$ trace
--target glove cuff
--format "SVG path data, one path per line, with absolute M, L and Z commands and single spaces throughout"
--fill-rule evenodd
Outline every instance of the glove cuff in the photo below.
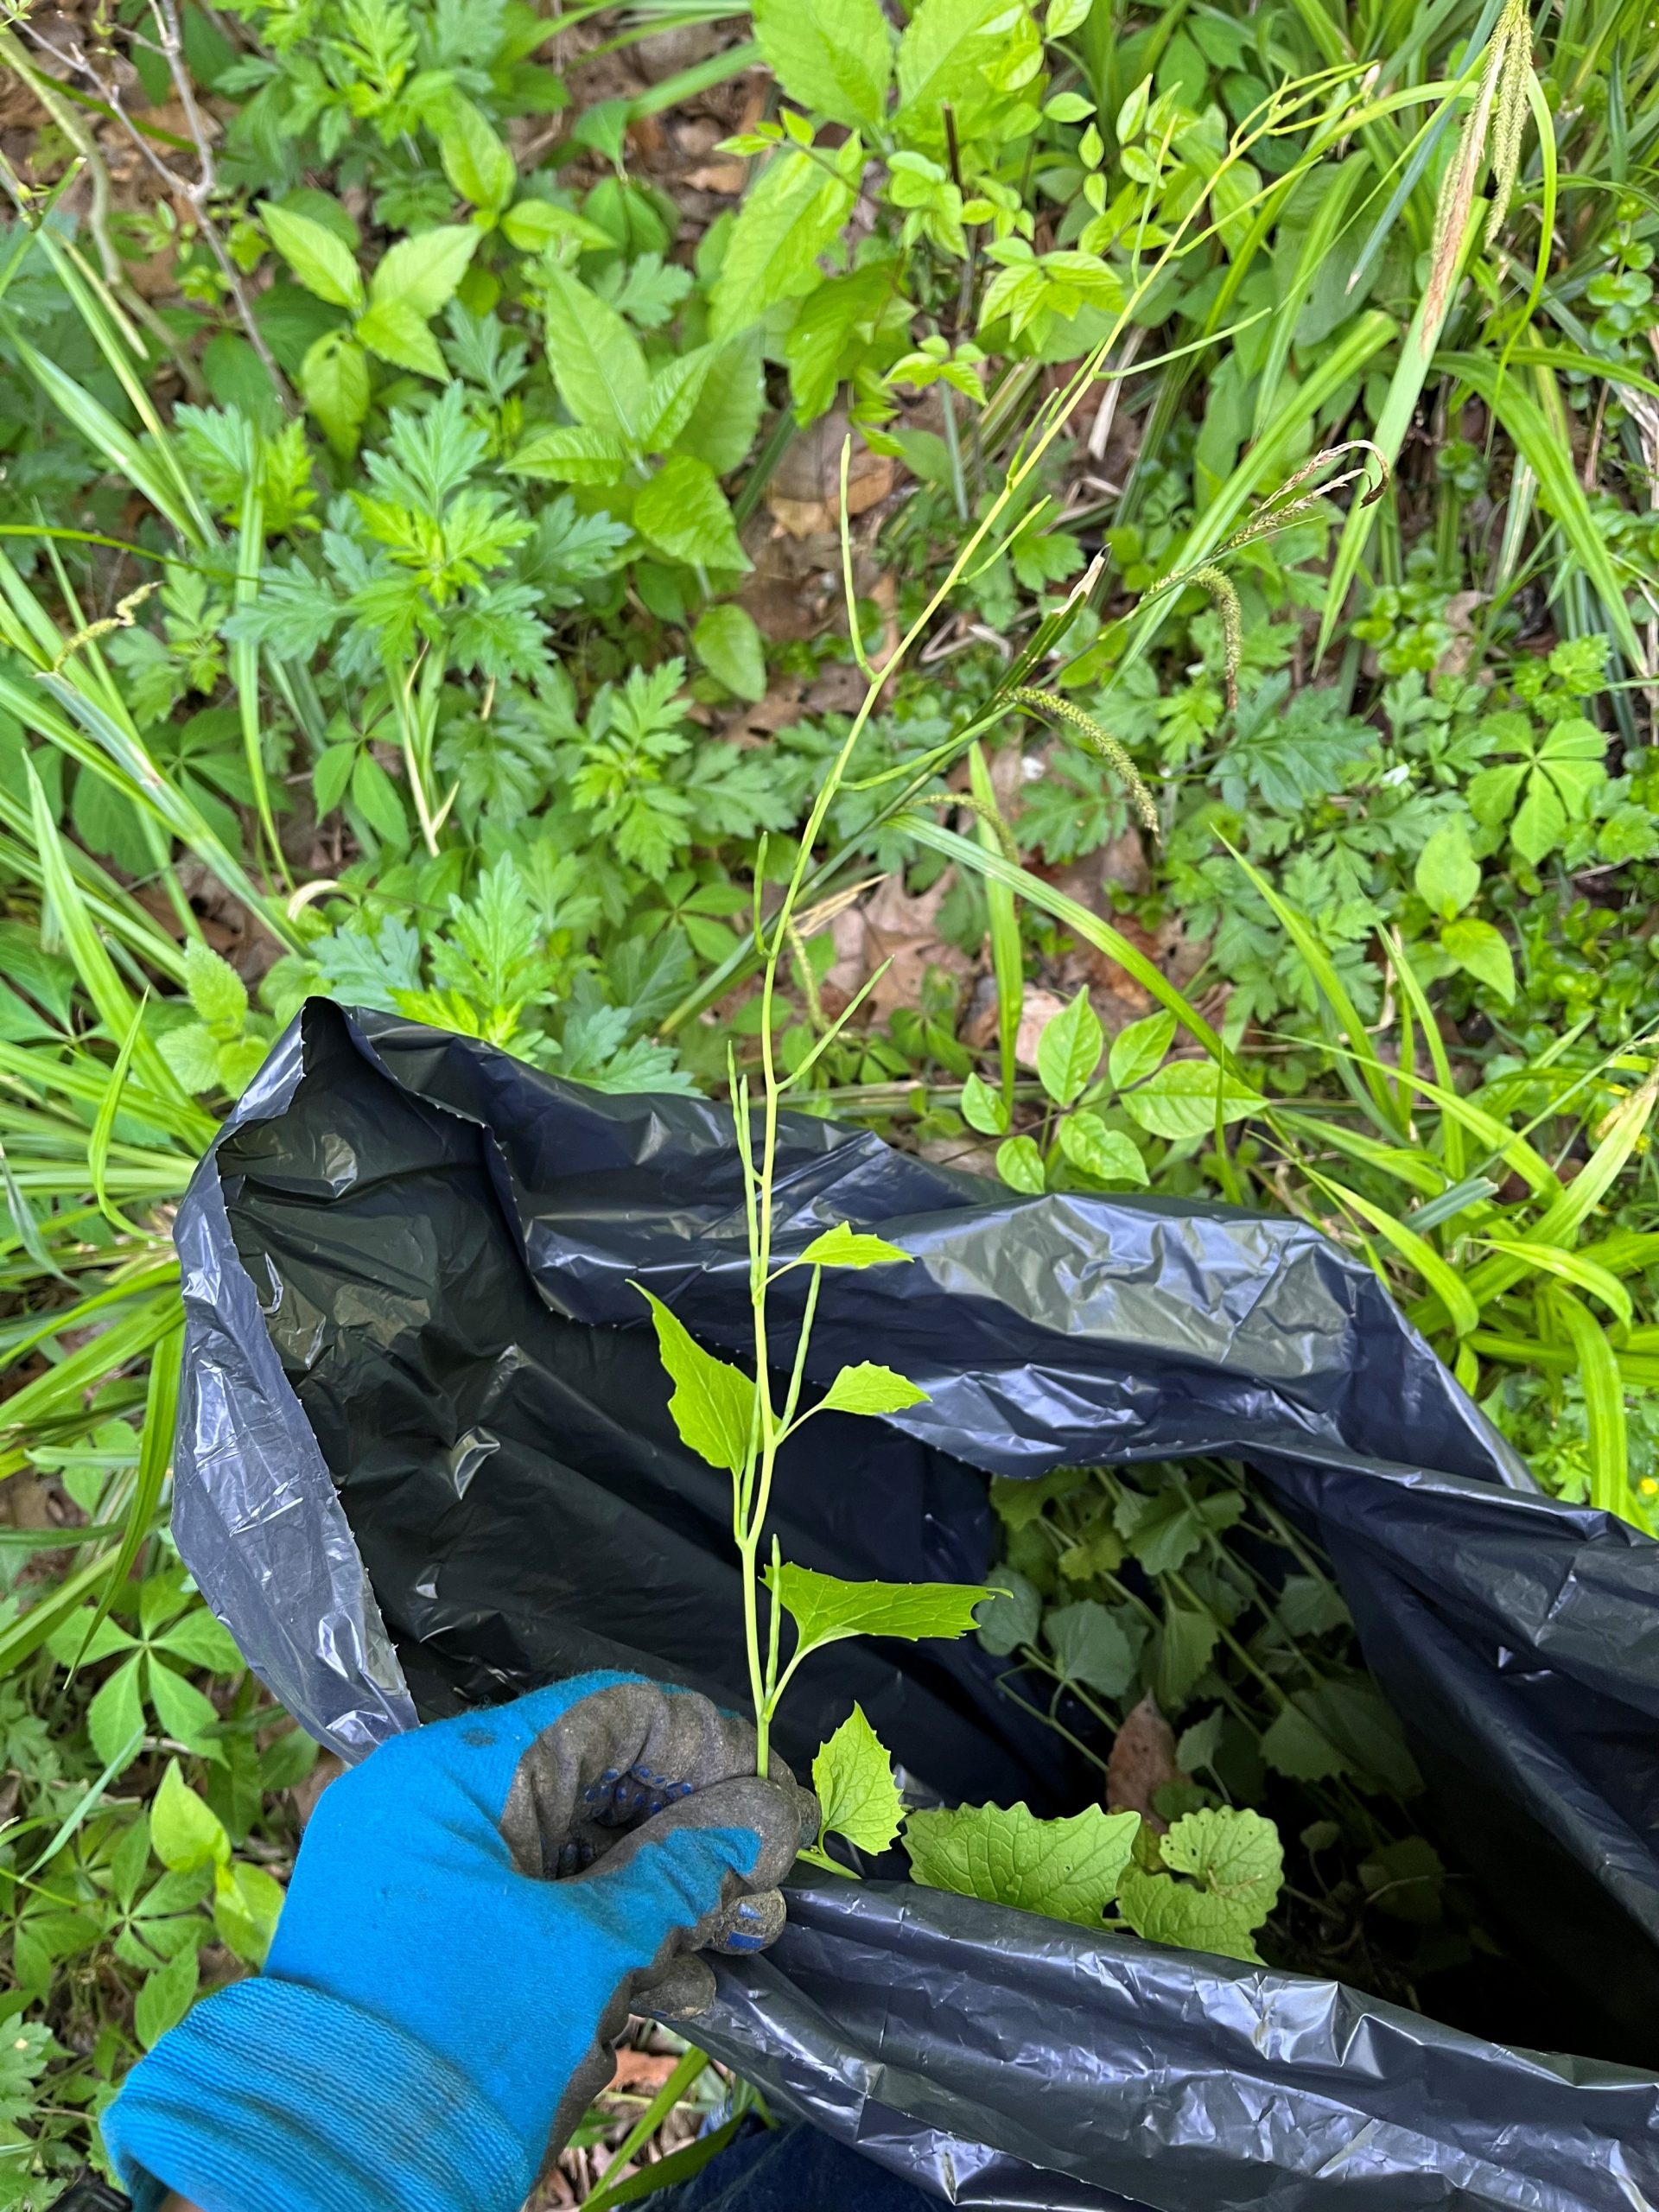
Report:
M 240 1982 L 204 2001 L 134 2069 L 101 2123 L 114 2167 L 139 2212 L 155 2212 L 170 2190 L 207 2212 L 518 2212 L 535 2182 L 542 2148 L 527 2149 L 496 2109 L 453 2064 L 381 2019 L 298 1982 L 264 1978 Z

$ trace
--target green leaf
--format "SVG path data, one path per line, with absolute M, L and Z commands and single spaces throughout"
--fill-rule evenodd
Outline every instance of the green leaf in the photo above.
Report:
M 1034 76 L 1042 61 L 1032 17 L 1023 5 L 1008 6 L 1007 0 L 921 0 L 902 34 L 896 66 L 900 107 L 896 121 L 902 141 L 930 149 L 944 146 L 944 111 L 947 104 L 956 114 L 958 137 L 970 137 L 996 104 L 993 77 Z
M 1128 1870 L 1140 1815 L 1128 1811 L 1108 1815 L 1094 1806 L 1067 1819 L 1039 1820 L 1020 1802 L 1007 1809 L 989 1805 L 911 1814 L 905 1824 L 904 1840 L 917 1880 L 930 1886 L 1095 1929 Z
M 626 472 L 632 454 L 629 444 L 615 434 L 577 425 L 555 427 L 533 435 L 505 465 L 511 473 L 558 482 L 603 485 L 619 482 Z
M 1212 1134 L 1218 1119 L 1229 1124 L 1260 1110 L 1266 1104 L 1260 1094 L 1212 1060 L 1184 1059 L 1166 1063 L 1138 1088 L 1125 1094 L 1122 1103 L 1135 1120 L 1152 1135 L 1176 1141 L 1188 1140 Z
M 766 1569 L 766 1584 L 796 1624 L 802 1651 L 861 1635 L 887 1637 L 910 1641 L 957 1638 L 973 1629 L 975 1609 L 989 1593 L 983 1585 L 851 1582 L 787 1562 Z
M 1446 823 L 1428 839 L 1418 858 L 1413 877 L 1417 892 L 1441 919 L 1448 919 L 1465 907 L 1479 891 L 1481 867 L 1473 854 L 1462 817 L 1456 817 Z
M 358 753 L 352 772 L 351 793 L 353 804 L 378 837 L 400 849 L 408 840 L 408 823 L 402 800 L 389 774 L 365 748 Z
M 1283 1878 L 1283 1854 L 1276 1826 L 1255 1811 L 1239 1808 L 1211 1808 L 1190 1812 L 1173 1822 L 1160 1846 L 1166 1866 L 1191 1877 L 1205 1889 L 1236 1905 L 1252 1930 L 1265 1921 L 1276 1904 Z
M 766 695 L 766 674 L 764 640 L 753 618 L 735 602 L 727 601 L 708 608 L 692 631 L 692 643 L 702 664 L 735 696 L 758 702 Z
M 245 985 L 231 964 L 200 939 L 188 942 L 184 957 L 186 989 L 195 1012 L 210 1028 L 238 1033 L 247 1016 L 249 1000 Z
M 1145 1162 L 1136 1145 L 1124 1132 L 1109 1129 L 1097 1113 L 1084 1108 L 1068 1116 L 1060 1125 L 1058 1137 L 1061 1151 L 1077 1168 L 1099 1180 L 1128 1182 L 1145 1186 L 1149 1179 Z
M 744 461 L 754 441 L 765 401 L 760 329 L 753 327 L 741 332 L 720 346 L 704 378 L 691 415 L 676 438 L 676 449 L 705 461 L 718 477 L 724 476 Z
M 1454 964 L 1481 982 L 1508 1003 L 1514 1000 L 1516 983 L 1512 954 L 1508 942 L 1494 925 L 1481 919 L 1466 917 L 1449 923 L 1440 933 L 1441 948 Z
M 372 307 L 405 308 L 423 323 L 440 313 L 451 301 L 477 250 L 483 233 L 471 224 L 439 226 L 399 241 L 383 257 L 370 283 Z
M 1104 1605 L 1090 1599 L 1048 1610 L 1043 1623 L 1043 1633 L 1056 1662 L 1065 1679 L 1109 1697 L 1119 1697 L 1128 1689 L 1135 1672 L 1136 1655 L 1117 1619 Z
M 1046 1179 L 1042 1154 L 1033 1137 L 1023 1135 L 1007 1139 L 999 1146 L 995 1158 L 998 1175 L 1007 1185 L 1025 1194 L 1036 1195 L 1046 1190 Z
M 1126 1490 L 1114 1513 L 1114 1524 L 1133 1555 L 1149 1575 L 1174 1572 L 1212 1535 L 1218 1535 L 1232 1526 L 1243 1513 L 1243 1498 L 1230 1487 L 1199 1500 L 1173 1486 L 1147 1496 Z
M 575 212 L 537 197 L 519 200 L 502 218 L 500 229 L 510 243 L 521 252 L 537 255 L 556 241 L 570 240 L 581 246 L 614 253 L 617 242 L 609 233 Z
M 195 1604 L 154 1639 L 156 1646 L 191 1665 L 220 1675 L 238 1675 L 245 1669 L 246 1664 L 229 1631 L 204 1605 Z
M 860 1707 L 855 1704 L 850 1715 L 821 1747 L 812 1764 L 812 1785 L 821 1808 L 821 1834 L 839 1834 L 860 1849 L 874 1853 L 887 1851 L 896 1837 L 904 1815 L 903 1800 L 893 1777 L 891 1758 Z
M 378 357 L 395 365 L 439 381 L 448 378 L 448 371 L 437 343 L 428 326 L 413 307 L 404 302 L 388 301 L 372 305 L 358 321 L 357 334 L 363 346 Z
M 740 543 L 730 505 L 709 466 L 687 454 L 671 455 L 635 498 L 633 525 L 655 549 L 693 566 L 746 572 L 752 566 Z
M 199 1954 L 194 1945 L 187 1945 L 165 1966 L 149 1975 L 140 1989 L 134 2007 L 134 2028 L 140 2044 L 149 2050 L 184 2018 L 196 1993 L 200 1971 Z
M 1185 1704 L 1211 1662 L 1219 1637 L 1219 1628 L 1214 1615 L 1204 1607 L 1183 1605 L 1172 1599 L 1166 1605 L 1162 1622 L 1158 1631 L 1154 1685 L 1160 1707 L 1173 1712 Z
M 876 1363 L 864 1362 L 842 1367 L 831 1383 L 817 1410 L 833 1410 L 858 1414 L 876 1415 L 895 1413 L 928 1401 L 928 1394 L 891 1369 Z
M 152 1656 L 148 1670 L 146 1688 L 164 1733 L 202 1756 L 219 1760 L 224 1756 L 216 1738 L 220 1719 L 210 1699 L 165 1664 Z
M 639 428 L 639 445 L 645 453 L 664 454 L 672 448 L 695 412 L 704 385 L 720 358 L 721 350 L 707 345 L 673 357 L 650 377 Z
M 144 1724 L 141 1690 L 143 1656 L 137 1654 L 119 1668 L 99 1688 L 87 1709 L 86 1731 L 100 1764 L 111 1766 L 125 1756 L 134 1758 L 142 1745 Z
M 580 424 L 620 441 L 632 451 L 639 451 L 648 405 L 650 382 L 640 345 L 620 315 L 564 270 L 552 269 L 546 278 L 546 324 L 549 362 L 562 399 Z
M 981 1646 L 995 1656 L 1007 1656 L 1037 1640 L 1042 1612 L 1041 1597 L 1033 1584 L 1018 1571 L 1004 1567 L 998 1570 L 1003 1587 L 994 1591 L 976 1613 Z
M 1037 1073 L 1051 1099 L 1061 1105 L 1071 1105 L 1090 1082 L 1098 1066 L 1103 1043 L 1103 1027 L 1095 1013 L 1086 988 L 1080 988 L 1073 1001 L 1046 1025 L 1037 1046 Z
M 1004 1136 L 1009 1125 L 1009 1109 L 1001 1093 L 987 1084 L 976 1072 L 970 1072 L 964 1082 L 959 1103 L 961 1113 L 969 1126 L 982 1135 Z
M 636 1283 L 650 1306 L 663 1365 L 675 1385 L 668 1407 L 683 1441 L 710 1464 L 734 1473 L 741 1471 L 747 1458 L 754 1406 L 755 1385 L 747 1375 L 702 1349 L 661 1300 Z
M 452 97 L 439 138 L 439 151 L 444 171 L 458 194 L 477 208 L 498 214 L 506 208 L 513 195 L 517 180 L 513 156 L 480 109 L 456 93 Z
M 150 1845 L 160 1863 L 175 1872 L 186 1872 L 208 1864 L 228 1866 L 232 1854 L 230 1840 L 221 1821 L 199 1796 L 186 1785 L 176 1760 L 168 1765 L 150 1809 Z
M 891 36 L 877 0 L 753 0 L 753 30 L 766 61 L 786 93 L 802 106 L 850 127 L 872 127 L 882 120 L 893 60 Z
M 860 1268 L 891 1263 L 910 1263 L 912 1255 L 880 1236 L 869 1233 L 855 1231 L 849 1224 L 840 1223 L 814 1238 L 800 1255 L 798 1263 Z
M 312 219 L 267 200 L 259 210 L 265 232 L 303 287 L 323 302 L 356 312 L 364 302 L 363 279 L 351 247 L 333 232 Z
M 319 423 L 332 448 L 348 458 L 356 451 L 360 429 L 368 413 L 371 396 L 370 373 L 364 349 L 344 331 L 333 331 L 316 339 L 305 353 L 297 376 L 301 397 Z
M 1072 1467 L 1060 1467 L 1039 1478 L 995 1477 L 989 1492 L 994 1510 L 1009 1531 L 1016 1533 L 1041 1518 L 1050 1503 L 1071 1495 L 1087 1485 L 1090 1479 L 1086 1470 Z
M 1261 1962 L 1249 1928 L 1240 1908 L 1230 1900 L 1170 1878 L 1132 1866 L 1124 1874 L 1118 1902 L 1124 1920 L 1144 1941 L 1255 1963 Z
M 1347 1763 L 1340 1751 L 1308 1715 L 1294 1704 L 1281 1710 L 1262 1738 L 1262 1754 L 1270 1768 L 1291 1779 L 1311 1782 L 1333 1778 L 1346 1770 Z
M 778 302 L 810 290 L 819 276 L 817 257 L 836 238 L 853 206 L 862 151 L 855 138 L 845 148 L 829 156 L 841 174 L 829 174 L 814 156 L 796 149 L 776 155 L 746 197 L 737 213 L 710 299 L 711 326 L 715 337 L 723 337 L 760 320 Z
M 1112 1040 L 1109 1058 L 1109 1071 L 1113 1084 L 1122 1089 L 1144 1080 L 1162 1063 L 1173 1043 L 1177 1024 L 1173 1012 L 1161 1010 L 1127 1025 Z
M 220 1869 L 213 1904 L 213 1923 L 221 1940 L 238 1957 L 256 1967 L 263 1967 L 283 1905 L 285 1893 L 280 1883 L 264 1869 L 239 1861 Z

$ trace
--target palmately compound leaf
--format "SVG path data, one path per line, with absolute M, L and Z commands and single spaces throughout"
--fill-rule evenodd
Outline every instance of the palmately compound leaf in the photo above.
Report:
M 911 1262 L 912 1255 L 876 1235 L 855 1231 L 848 1223 L 839 1223 L 813 1239 L 800 1256 L 801 1262 L 815 1265 L 861 1268 L 883 1264 Z
M 788 1562 L 766 1569 L 766 1585 L 795 1622 L 803 1650 L 860 1635 L 885 1636 L 912 1641 L 961 1637 L 975 1625 L 975 1609 L 990 1593 L 985 1586 L 924 1583 L 852 1582 Z
M 904 1815 L 904 1802 L 893 1773 L 891 1758 L 861 1707 L 855 1704 L 850 1715 L 822 1745 L 812 1764 L 812 1785 L 820 1804 L 822 1834 L 839 1834 L 860 1849 L 874 1853 L 886 1851 L 894 1840 Z
M 1206 1952 L 1252 1963 L 1261 1963 L 1249 1924 L 1236 1903 L 1161 1874 L 1152 1874 L 1132 1866 L 1124 1875 L 1117 1902 L 1122 1918 L 1142 1939 L 1175 1948 Z
M 155 1855 L 172 1872 L 186 1872 L 208 1864 L 228 1865 L 231 1856 L 231 1841 L 219 1817 L 185 1783 L 175 1762 L 168 1766 L 151 1807 L 150 1835 Z
M 1273 1822 L 1249 1808 L 1211 1808 L 1188 1813 L 1174 1822 L 1160 1843 L 1161 1853 L 1168 1867 L 1193 1878 L 1207 1890 L 1236 1905 L 1244 1915 L 1246 1926 L 1253 1929 L 1264 1923 L 1277 1901 L 1283 1878 L 1283 1857 L 1278 1830 Z
M 676 1386 L 668 1406 L 683 1441 L 710 1464 L 734 1473 L 741 1471 L 747 1455 L 756 1387 L 744 1373 L 702 1350 L 661 1300 L 636 1283 L 651 1306 L 663 1364 Z
M 911 1814 L 905 1825 L 904 1840 L 917 1880 L 930 1886 L 1096 1929 L 1128 1866 L 1140 1815 L 1131 1811 L 1107 1814 L 1094 1806 L 1066 1819 L 1041 1820 L 1021 1803 L 1005 1808 L 991 1805 Z
M 928 1394 L 891 1369 L 876 1363 L 864 1362 L 843 1367 L 833 1380 L 817 1410 L 834 1410 L 859 1414 L 875 1415 L 894 1413 L 928 1401 Z

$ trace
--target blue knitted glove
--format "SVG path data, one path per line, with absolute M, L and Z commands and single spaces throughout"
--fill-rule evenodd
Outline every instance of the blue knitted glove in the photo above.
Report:
M 784 1921 L 778 1884 L 817 1827 L 815 1805 L 779 1764 L 757 1779 L 753 1729 L 698 1696 L 620 1675 L 594 1674 L 391 1740 L 326 1791 L 308 1826 L 264 1974 L 206 1999 L 137 2067 L 104 2120 L 105 2139 L 124 2185 L 147 2212 L 171 2189 L 207 2212 L 515 2212 L 613 2069 L 608 2044 L 637 2005 L 682 2017 L 709 2001 L 713 1980 L 700 1949 L 756 1949 L 774 1938 Z

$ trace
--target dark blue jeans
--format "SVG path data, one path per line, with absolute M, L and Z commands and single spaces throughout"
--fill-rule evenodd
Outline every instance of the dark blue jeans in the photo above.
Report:
M 648 2201 L 665 2212 L 938 2212 L 938 2202 L 812 2128 L 802 2126 L 770 2132 L 760 2129 L 739 2138 L 690 2182 Z

